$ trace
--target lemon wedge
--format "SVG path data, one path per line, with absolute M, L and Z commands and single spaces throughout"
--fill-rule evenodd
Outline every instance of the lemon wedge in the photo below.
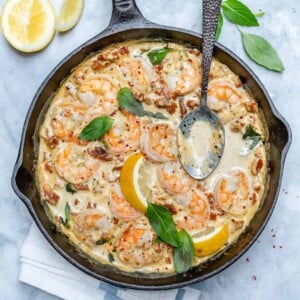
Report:
M 198 237 L 194 235 L 192 237 L 195 249 L 195 253 L 196 255 L 201 257 L 208 256 L 213 254 L 219 250 L 227 243 L 229 234 L 228 229 L 228 224 L 224 224 L 224 225 L 214 229 L 213 231 L 205 235 L 202 235 Z
M 122 193 L 126 199 L 134 208 L 143 213 L 145 213 L 147 209 L 148 204 L 147 200 L 151 194 L 151 185 L 152 181 L 151 170 L 151 165 L 140 152 L 131 156 L 126 160 L 121 170 L 120 177 L 120 184 Z
M 48 0 L 8 0 L 5 4 L 2 13 L 2 18 L 1 23 L 4 36 L 11 46 L 20 51 L 29 53 L 38 51 L 46 47 L 50 42 L 54 36 L 55 32 L 55 15 L 54 10 L 51 4 Z
M 57 16 L 56 30 L 60 32 L 64 32 L 69 30 L 73 28 L 79 21 L 83 11 L 84 5 L 84 0 L 64 0 L 60 9 L 60 12 L 58 18 Z

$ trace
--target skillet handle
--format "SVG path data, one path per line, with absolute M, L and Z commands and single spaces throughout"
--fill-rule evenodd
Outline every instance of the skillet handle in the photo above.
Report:
M 128 26 L 129 25 L 142 25 L 146 23 L 152 23 L 146 19 L 142 14 L 137 6 L 135 2 L 135 0 L 112 0 L 113 9 L 112 14 L 112 16 L 108 28 L 111 28 L 125 24 Z
M 25 205 L 31 214 L 33 214 L 33 208 L 31 200 L 25 195 L 27 190 L 31 188 L 33 182 L 31 176 L 24 166 L 21 165 L 17 162 L 14 168 L 13 173 L 11 179 L 11 184 L 14 191 L 20 199 Z

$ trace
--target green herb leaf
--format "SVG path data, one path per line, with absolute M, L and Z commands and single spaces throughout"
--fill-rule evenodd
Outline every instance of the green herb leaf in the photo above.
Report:
M 245 130 L 245 133 L 243 135 L 243 139 L 250 138 L 252 138 L 258 136 L 260 137 L 260 134 L 257 132 L 255 130 L 251 124 L 247 125 L 247 126 Z
M 177 248 L 174 248 L 173 252 L 173 256 L 174 266 L 177 273 L 181 273 L 185 272 L 191 268 L 193 259 L 195 254 L 195 251 L 192 239 L 190 235 L 183 229 L 182 230 L 178 232 L 178 237 L 181 243 L 181 246 Z
M 98 139 L 105 135 L 111 128 L 114 120 L 111 118 L 107 116 L 102 116 L 94 119 L 85 127 L 79 135 L 79 139 L 82 140 L 87 140 L 89 141 Z
M 133 114 L 139 116 L 144 116 L 144 109 L 141 102 L 136 99 L 130 89 L 125 87 L 126 88 L 121 88 L 118 94 L 118 100 L 120 107 Z
M 113 255 L 114 254 L 110 253 L 108 255 L 109 262 L 111 263 L 115 260 Z
M 64 224 L 68 229 L 70 226 L 70 207 L 68 203 L 68 201 L 65 206 L 64 213 L 65 211 L 65 217 Z
M 155 113 L 150 112 L 146 111 L 144 111 L 144 115 L 155 118 L 160 119 L 166 119 L 164 120 L 168 119 L 165 115 L 159 112 Z
M 259 24 L 255 16 L 247 6 L 241 2 L 237 0 L 227 0 L 222 3 L 222 9 L 225 16 L 229 21 L 235 24 L 243 26 L 259 26 Z
M 133 94 L 129 88 L 121 88 L 118 94 L 118 100 L 120 107 L 133 114 L 141 117 L 146 115 L 147 116 L 159 119 L 167 119 L 167 117 L 161 113 L 159 112 L 155 113 L 149 112 L 144 110 L 142 103 L 135 98 Z
M 162 206 L 157 205 L 149 203 L 148 202 L 147 215 L 147 216 L 152 227 L 154 231 L 158 236 L 160 239 L 169 244 L 175 247 L 179 247 L 180 243 L 177 232 L 176 227 L 171 214 L 169 210 Z
M 102 239 L 97 240 L 95 244 L 98 245 L 102 245 L 108 242 L 109 240 L 104 238 L 100 238 Z
M 254 149 L 254 147 L 258 144 L 261 139 L 261 137 L 259 133 L 255 131 L 255 130 L 251 124 L 250 124 L 246 127 L 245 132 L 243 135 L 243 139 L 249 139 L 253 140 L 253 141 L 249 147 L 250 150 Z
M 66 191 L 72 194 L 78 193 L 77 192 L 73 187 L 71 183 L 67 183 L 65 187 Z
M 156 65 L 161 63 L 165 57 L 172 49 L 166 47 L 159 49 L 155 49 L 151 51 L 147 54 L 149 59 L 153 65 Z
M 262 37 L 257 35 L 241 32 L 242 36 L 243 44 L 246 52 L 250 58 L 258 64 L 263 66 L 268 69 L 280 72 L 284 70 L 284 67 L 282 62 L 274 48 L 270 44 L 269 42 Z
M 222 30 L 223 24 L 223 16 L 221 12 L 220 12 L 218 21 L 217 25 L 216 34 L 215 40 L 217 41 L 218 40 Z

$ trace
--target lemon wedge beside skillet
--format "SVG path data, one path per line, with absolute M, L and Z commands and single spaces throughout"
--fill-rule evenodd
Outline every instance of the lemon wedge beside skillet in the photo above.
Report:
M 57 31 L 61 32 L 65 32 L 68 31 L 74 27 L 79 21 L 83 11 L 84 5 L 84 0 L 64 0 L 60 9 L 60 12 L 57 18 L 56 27 Z
M 54 36 L 55 32 L 55 14 L 51 2 L 48 0 L 10 0 L 5 3 L 3 8 L 1 22 L 3 34 L 6 39 L 11 46 L 20 51 L 29 53 L 38 51 L 46 47 L 50 42 Z

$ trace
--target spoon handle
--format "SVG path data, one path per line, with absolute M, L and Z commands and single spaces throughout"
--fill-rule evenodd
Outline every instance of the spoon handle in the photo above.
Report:
M 209 75 L 211 64 L 213 50 L 215 42 L 215 37 L 217 26 L 220 10 L 222 0 L 203 0 L 203 27 L 202 31 L 203 33 L 202 56 L 202 88 L 201 105 L 206 107 L 207 103 L 207 95 Z

